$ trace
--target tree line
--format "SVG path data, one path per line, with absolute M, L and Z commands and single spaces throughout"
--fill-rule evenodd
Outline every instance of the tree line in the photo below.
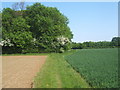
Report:
M 14 4 L 12 9 L 10 8 L 4 8 L 0 14 L 0 17 L 2 16 L 2 20 L 0 19 L 2 22 L 0 25 L 0 37 L 3 36 L 0 39 L 0 46 L 2 46 L 2 53 L 39 53 L 54 52 L 58 52 L 60 53 L 71 49 L 75 49 L 94 48 L 106 48 L 119 47 L 120 45 L 120 37 L 114 37 L 111 41 L 111 42 L 104 41 L 98 42 L 92 42 L 76 43 L 71 41 L 71 40 L 73 37 L 73 35 L 68 26 L 69 21 L 67 17 L 62 14 L 57 8 L 53 7 L 49 7 L 45 6 L 40 3 L 36 3 L 30 6 L 25 7 L 24 3 L 22 2 L 18 3 L 16 3 Z
M 0 14 L 1 16 L 2 14 L 2 26 L 0 26 L 0 27 L 2 30 L 2 39 L 0 43 L 0 44 L 2 47 L 2 53 L 31 53 L 38 52 L 36 53 L 45 52 L 63 52 L 70 49 L 71 47 L 70 42 L 71 44 L 71 40 L 73 37 L 73 35 L 68 26 L 69 21 L 67 17 L 62 14 L 57 8 L 53 7 L 49 7 L 45 6 L 40 3 L 36 3 L 30 6 L 27 6 L 24 10 L 24 3 L 16 3 L 13 5 L 13 9 L 9 8 L 4 8 Z
M 74 42 L 72 44 L 72 49 L 81 49 L 94 48 L 113 48 L 120 47 L 120 37 L 113 37 L 111 41 L 105 41 L 93 42 L 89 41 L 89 42 L 78 43 Z

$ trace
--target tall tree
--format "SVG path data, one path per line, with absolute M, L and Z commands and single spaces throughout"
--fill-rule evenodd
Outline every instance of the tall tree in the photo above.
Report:
M 113 37 L 111 41 L 112 45 L 116 47 L 120 46 L 120 37 Z
M 58 8 L 46 7 L 43 5 L 39 3 L 35 3 L 34 5 L 30 6 L 27 7 L 26 14 L 28 18 L 27 19 L 31 27 L 30 29 L 32 33 L 33 31 L 33 35 L 35 39 L 36 39 L 39 44 L 39 47 L 41 47 L 49 51 L 55 51 L 55 48 L 53 48 L 53 42 L 55 45 L 56 39 L 56 38 L 61 37 L 68 38 L 70 42 L 71 41 L 72 35 L 72 34 L 69 27 L 67 26 L 68 22 L 68 21 L 67 17 L 66 17 L 59 12 L 60 11 L 56 9 Z
M 19 3 L 13 4 L 15 5 L 13 6 L 18 8 L 15 9 L 5 8 L 2 13 L 3 17 L 2 22 L 3 38 L 2 42 L 3 48 L 12 48 L 16 49 L 17 52 L 18 47 L 20 52 L 24 52 L 29 49 L 30 50 L 32 51 L 33 50 L 28 47 L 34 46 L 37 51 L 42 52 L 64 52 L 64 50 L 67 50 L 71 48 L 71 40 L 73 36 L 67 24 L 68 24 L 68 19 L 56 8 L 51 7 L 47 7 L 39 3 L 36 3 L 31 6 L 29 6 L 25 9 L 27 10 L 23 10 L 24 3 L 19 4 Z M 20 4 L 21 6 L 21 7 L 19 6 Z

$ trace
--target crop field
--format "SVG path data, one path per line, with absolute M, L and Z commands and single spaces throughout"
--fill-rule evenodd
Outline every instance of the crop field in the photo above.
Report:
M 66 56 L 65 59 L 66 59 L 68 63 L 70 63 L 73 68 L 78 72 L 79 72 L 82 77 L 87 81 L 85 82 L 88 82 L 91 87 L 104 88 L 114 88 L 118 87 L 118 49 L 116 48 L 111 48 L 113 49 L 107 48 L 109 49 L 87 49 L 79 50 L 70 55 Z

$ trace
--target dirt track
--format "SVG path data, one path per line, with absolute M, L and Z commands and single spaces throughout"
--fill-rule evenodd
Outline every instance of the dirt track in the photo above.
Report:
M 2 56 L 0 56 L 0 90 L 1 90 L 2 86 Z
M 2 87 L 5 88 L 31 88 L 32 86 L 33 79 L 42 66 L 45 62 L 45 60 L 47 56 L 3 56 L 2 59 Z

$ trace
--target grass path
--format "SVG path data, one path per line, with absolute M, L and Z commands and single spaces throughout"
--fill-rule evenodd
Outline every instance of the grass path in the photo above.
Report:
M 35 78 L 34 82 L 35 88 L 88 88 L 90 87 L 86 82 L 85 80 L 81 78 L 80 74 L 78 73 L 74 70 L 73 69 L 64 59 L 64 54 L 50 54 L 47 59 L 46 62 L 40 72 Z

